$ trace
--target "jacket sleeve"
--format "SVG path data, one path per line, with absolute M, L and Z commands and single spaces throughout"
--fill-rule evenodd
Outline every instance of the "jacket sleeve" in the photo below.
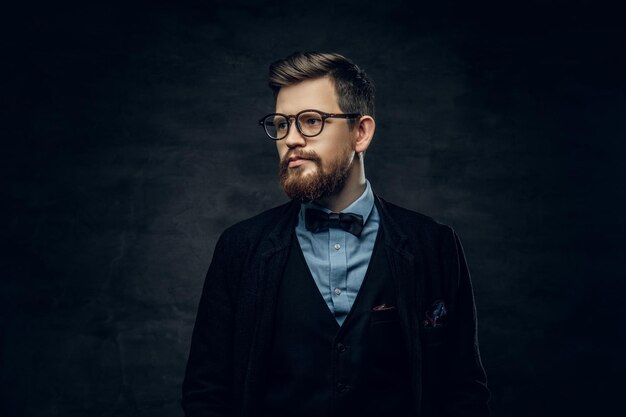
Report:
M 228 254 L 223 233 L 216 244 L 212 260 L 206 276 L 200 300 L 192 336 L 190 351 L 182 387 L 182 396 L 181 405 L 187 417 L 222 417 L 232 415 L 231 402 L 232 356 L 232 302 L 228 289 Z
M 489 416 L 490 412 L 488 404 L 490 397 L 490 392 L 487 386 L 487 380 L 480 356 L 477 329 L 477 317 L 470 275 L 461 242 L 455 231 L 451 229 L 446 239 L 445 248 L 448 271 L 451 275 L 451 299 L 448 322 L 449 329 L 448 376 L 444 389 L 443 408 L 442 416 L 455 417 L 467 416 L 480 417 Z

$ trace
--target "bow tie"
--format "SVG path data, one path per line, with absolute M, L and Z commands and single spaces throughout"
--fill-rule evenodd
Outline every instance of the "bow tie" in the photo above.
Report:
M 353 213 L 327 213 L 321 210 L 313 209 L 306 209 L 305 214 L 305 224 L 307 229 L 312 232 L 315 233 L 328 230 L 329 227 L 336 228 L 340 228 L 358 237 L 360 236 L 363 228 L 363 216 Z

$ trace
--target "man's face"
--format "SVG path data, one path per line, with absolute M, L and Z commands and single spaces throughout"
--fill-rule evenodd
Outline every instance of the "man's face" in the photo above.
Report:
M 347 120 L 330 118 L 325 121 L 323 131 L 317 136 L 308 138 L 304 137 L 298 132 L 293 118 L 288 136 L 284 139 L 276 141 L 277 149 L 280 157 L 279 177 L 282 188 L 290 198 L 302 201 L 313 201 L 339 192 L 344 186 L 354 159 L 353 137 L 354 133 L 349 129 Z M 328 113 L 343 113 L 338 105 L 334 86 L 329 78 L 325 77 L 300 82 L 293 85 L 281 88 L 276 101 L 276 112 L 293 116 L 301 110 L 313 109 Z M 296 157 L 301 158 L 294 161 L 289 160 Z

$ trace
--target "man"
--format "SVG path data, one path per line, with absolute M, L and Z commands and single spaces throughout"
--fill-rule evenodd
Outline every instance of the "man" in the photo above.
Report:
M 275 142 L 280 159 L 279 172 L 280 184 L 291 201 L 227 228 L 218 239 L 200 300 L 183 387 L 182 405 L 187 416 L 488 416 L 489 393 L 478 347 L 475 308 L 469 273 L 459 238 L 451 228 L 423 215 L 389 203 L 374 193 L 364 171 L 364 156 L 375 131 L 373 85 L 364 72 L 340 54 L 297 53 L 270 65 L 270 85 L 276 98 L 276 111 L 260 120 L 266 135 Z

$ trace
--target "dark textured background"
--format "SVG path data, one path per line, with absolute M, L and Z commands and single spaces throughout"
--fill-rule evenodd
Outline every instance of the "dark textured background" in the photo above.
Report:
M 623 311 L 624 274 L 626 97 L 625 30 L 620 14 L 597 2 L 531 2 L 455 5 L 446 2 L 406 3 L 396 0 L 366 3 L 337 0 L 331 2 L 210 2 L 72 5 L 27 3 L 4 12 L 3 95 L 5 106 L 2 138 L 3 226 L 1 295 L 1 415 L 6 416 L 179 416 L 180 388 L 200 291 L 218 234 L 229 225 L 286 201 L 277 181 L 277 157 L 274 145 L 265 139 L 256 121 L 274 108 L 265 81 L 268 63 L 297 50 L 338 51 L 353 59 L 371 75 L 377 87 L 377 132 L 366 158 L 366 173 L 377 194 L 454 226 L 463 240 L 475 287 L 482 355 L 493 394 L 493 411 L 499 416 L 598 415 L 620 405 L 625 372 Z

